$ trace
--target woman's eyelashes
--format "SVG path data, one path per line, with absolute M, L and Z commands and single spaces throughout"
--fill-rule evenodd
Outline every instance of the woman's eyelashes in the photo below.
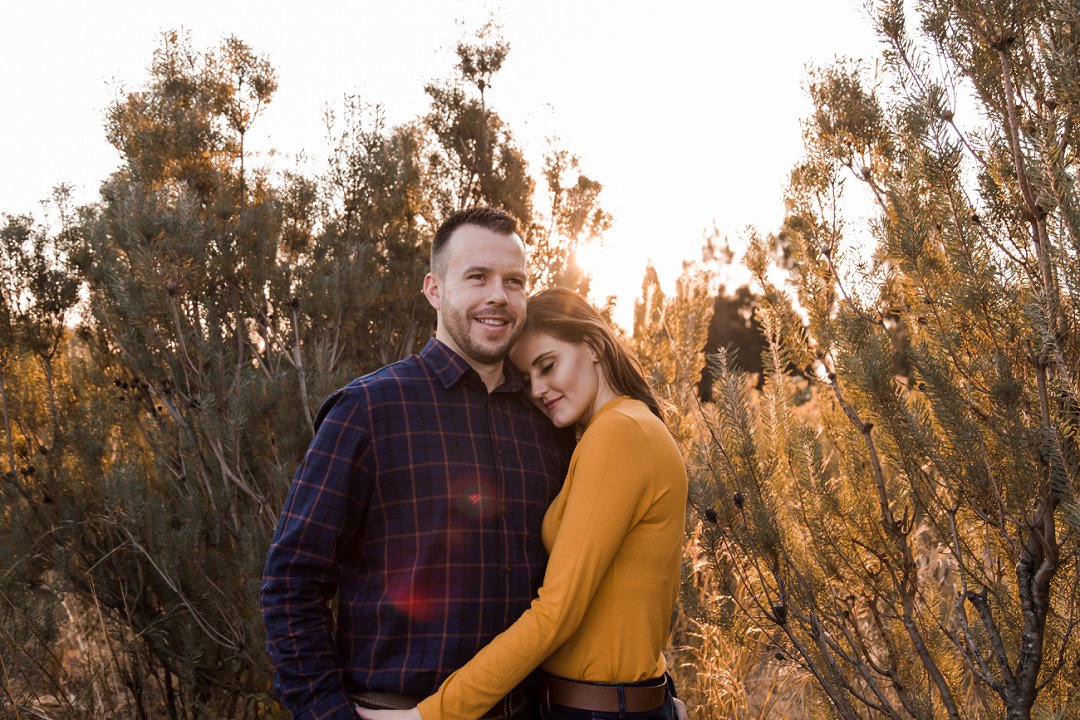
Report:
M 555 362 L 552 361 L 535 367 L 535 374 L 537 377 L 546 375 L 554 369 Z M 533 373 L 526 372 L 521 374 L 521 378 L 524 386 L 527 389 L 531 387 Z

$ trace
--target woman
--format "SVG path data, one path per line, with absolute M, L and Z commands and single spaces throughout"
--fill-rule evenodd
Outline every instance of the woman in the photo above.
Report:
M 643 720 L 671 720 L 675 714 L 662 653 L 679 584 L 687 486 L 685 468 L 677 447 L 664 424 L 661 408 L 635 362 L 600 315 L 583 298 L 562 288 L 541 292 L 529 300 L 524 330 L 509 356 L 524 377 L 532 398 L 557 427 L 576 425 L 583 429 L 563 487 L 545 515 L 541 536 L 550 556 L 543 584 L 529 610 L 411 711 L 357 710 L 371 720 L 471 720 L 483 714 L 538 667 L 538 693 L 548 720 L 612 716 Z

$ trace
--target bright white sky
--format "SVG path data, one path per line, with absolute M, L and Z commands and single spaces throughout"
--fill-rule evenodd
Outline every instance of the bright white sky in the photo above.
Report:
M 303 151 L 313 172 L 327 153 L 322 112 L 350 92 L 384 105 L 392 123 L 408 120 L 425 110 L 424 83 L 451 74 L 454 44 L 494 16 L 512 49 L 489 97 L 525 149 L 536 173 L 547 136 L 558 135 L 563 146 L 581 156 L 583 172 L 604 184 L 603 205 L 616 218 L 593 273 L 596 296 L 619 295 L 619 322 L 628 322 L 646 263 L 651 258 L 668 289 L 685 259 L 698 259 L 704 232 L 713 225 L 736 241 L 747 226 L 774 231 L 782 220 L 782 194 L 789 168 L 801 157 L 800 120 L 810 108 L 803 88 L 807 64 L 826 64 L 838 55 L 873 59 L 880 47 L 860 0 L 775 0 L 768 2 L 593 0 L 435 0 L 327 1 L 245 3 L 199 0 L 165 3 L 120 0 L 7 2 L 0 25 L 0 94 L 5 106 L 0 118 L 0 213 L 34 212 L 56 182 L 73 184 L 78 202 L 95 199 L 98 184 L 120 160 L 103 135 L 104 112 L 120 86 L 141 87 L 162 30 L 187 27 L 197 49 L 212 48 L 231 33 L 268 57 L 279 73 L 279 89 L 270 108 L 252 130 L 250 146 L 261 154 L 273 148 L 290 163 Z

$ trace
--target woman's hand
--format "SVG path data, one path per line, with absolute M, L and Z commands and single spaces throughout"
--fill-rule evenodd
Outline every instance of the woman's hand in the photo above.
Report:
M 386 710 L 365 708 L 357 705 L 355 711 L 357 716 L 366 720 L 422 720 L 421 714 L 417 708 L 402 710 Z
M 688 720 L 688 713 L 686 705 L 682 701 L 677 698 L 673 698 L 674 708 L 675 706 L 677 720 Z

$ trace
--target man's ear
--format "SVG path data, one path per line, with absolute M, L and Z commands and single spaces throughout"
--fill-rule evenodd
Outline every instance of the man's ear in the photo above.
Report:
M 440 293 L 441 289 L 438 277 L 434 274 L 429 272 L 424 279 L 423 292 L 431 306 L 437 310 L 441 310 L 441 300 Z

